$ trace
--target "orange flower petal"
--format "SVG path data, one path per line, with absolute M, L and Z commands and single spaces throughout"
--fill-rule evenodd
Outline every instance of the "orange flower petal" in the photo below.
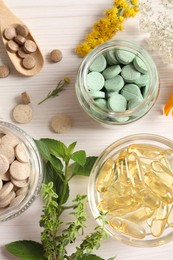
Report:
M 164 109 L 164 113 L 167 117 L 170 111 L 173 107 L 173 101 L 168 101 L 165 106 Z

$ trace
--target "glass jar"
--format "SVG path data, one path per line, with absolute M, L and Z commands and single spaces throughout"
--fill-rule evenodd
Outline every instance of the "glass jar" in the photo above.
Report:
M 101 169 L 106 161 L 110 158 L 114 158 L 116 159 L 120 151 L 121 151 L 133 144 L 138 144 L 151 145 L 156 148 L 165 150 L 170 149 L 172 150 L 171 158 L 171 170 L 173 173 L 173 141 L 157 135 L 149 134 L 137 134 L 122 138 L 113 143 L 108 147 L 104 150 L 98 158 L 92 169 L 91 174 L 89 178 L 88 189 L 88 198 L 91 211 L 94 217 L 99 225 L 103 225 L 102 220 L 98 218 L 100 216 L 100 212 L 98 208 L 99 203 L 102 199 L 105 191 L 99 192 L 96 186 L 98 177 Z M 153 247 L 165 244 L 173 240 L 173 228 L 167 224 L 162 234 L 158 237 L 154 237 L 151 234 L 151 229 L 145 222 L 144 227 L 146 230 L 146 235 L 143 239 L 135 238 L 129 235 L 123 233 L 115 229 L 108 223 L 104 227 L 105 231 L 113 238 L 118 240 L 128 245 L 140 247 Z M 106 218 L 109 222 L 110 218 L 109 212 L 106 216 Z M 121 218 L 125 218 L 129 214 L 125 213 Z M 138 187 L 138 191 L 140 191 L 140 187 Z M 134 222 L 140 224 L 142 222 Z M 146 164 L 148 162 L 146 158 Z M 113 181 L 112 183 L 109 185 L 113 185 Z M 125 195 L 128 193 L 122 193 Z M 172 206 L 169 203 L 168 206 Z
M 157 69 L 155 64 L 153 60 L 149 54 L 144 48 L 137 44 L 132 42 L 127 41 L 113 40 L 100 45 L 93 50 L 85 57 L 80 66 L 78 72 L 76 83 L 76 93 L 80 104 L 83 108 L 86 113 L 95 120 L 101 123 L 105 126 L 110 126 L 126 124 L 135 121 L 145 115 L 151 108 L 155 102 L 157 98 L 159 90 L 159 81 Z M 144 96 L 143 101 L 138 104 L 134 107 L 130 108 L 123 112 L 115 112 L 106 107 L 100 107 L 96 101 L 91 96 L 87 86 L 87 74 L 89 73 L 89 69 L 94 60 L 102 54 L 105 56 L 107 51 L 115 51 L 120 50 L 124 50 L 133 53 L 143 61 L 147 68 L 149 77 L 149 82 L 147 86 L 147 90 Z
M 43 180 L 43 170 L 42 161 L 37 148 L 34 141 L 28 134 L 18 127 L 10 123 L 6 122 L 0 121 L 0 134 L 10 134 L 16 137 L 17 137 L 18 141 L 24 145 L 25 151 L 29 159 L 30 170 L 30 174 L 28 183 L 28 187 L 27 191 L 24 196 L 23 200 L 17 205 L 16 205 L 0 209 L 0 222 L 6 221 L 11 219 L 19 215 L 23 212 L 30 206 L 37 196 L 39 194 Z M 5 184 L 8 181 L 4 181 Z

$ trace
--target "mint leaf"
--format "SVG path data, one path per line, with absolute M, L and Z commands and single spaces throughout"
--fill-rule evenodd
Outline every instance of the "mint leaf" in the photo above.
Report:
M 84 166 L 86 162 L 86 155 L 85 151 L 81 150 L 80 151 L 74 152 L 70 157 L 73 161 L 77 162 L 79 165 Z
M 69 155 L 72 154 L 77 143 L 78 142 L 73 142 L 73 143 L 69 145 L 68 149 L 68 153 Z
M 65 194 L 62 202 L 64 203 L 68 200 L 69 194 L 69 188 L 68 183 L 65 188 L 64 179 L 64 175 L 62 175 L 62 179 L 63 178 L 62 180 L 57 173 L 57 172 L 52 164 L 48 161 L 49 162 L 45 163 L 45 173 L 46 171 L 45 177 L 45 181 L 44 181 L 47 185 L 49 182 L 53 182 L 53 191 L 58 195 L 57 202 L 59 203 L 61 199 L 64 188 L 65 190 Z M 56 159 L 57 161 L 57 158 Z
M 50 158 L 50 153 L 45 143 L 40 139 L 41 140 L 34 140 L 36 144 L 40 154 L 43 160 L 49 160 Z
M 100 257 L 93 254 L 85 254 L 81 257 L 79 257 L 75 260 L 104 260 L 104 259 Z
M 54 155 L 55 157 L 59 157 L 63 159 L 64 161 L 66 158 L 68 153 L 68 149 L 65 144 L 62 143 L 62 142 L 52 139 L 47 138 L 43 138 L 38 141 L 39 143 L 40 141 L 46 145 L 48 150 L 50 154 Z
M 72 167 L 72 176 L 78 175 L 85 176 L 89 176 L 91 172 L 93 166 L 97 159 L 97 157 L 93 156 L 89 156 L 91 157 L 87 157 L 86 160 L 85 164 L 82 166 L 77 163 L 73 163 L 71 167 Z
M 62 181 L 63 181 L 64 177 L 63 172 L 63 165 L 60 159 L 59 159 L 54 156 L 52 154 L 49 160 L 49 161 L 54 169 L 55 169 L 56 173 L 58 174 Z
M 20 259 L 25 260 L 46 260 L 46 258 L 42 255 L 44 255 L 43 248 L 43 247 L 41 244 L 34 241 L 26 240 L 20 241 L 18 241 L 10 243 L 6 245 L 5 246 L 6 250 L 13 255 L 20 258 Z

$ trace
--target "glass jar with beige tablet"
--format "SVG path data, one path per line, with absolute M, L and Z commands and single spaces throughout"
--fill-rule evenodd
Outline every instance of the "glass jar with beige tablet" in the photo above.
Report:
M 19 215 L 27 209 L 32 203 L 39 193 L 43 179 L 43 175 L 42 162 L 36 146 L 34 140 L 25 132 L 21 129 L 14 125 L 6 122 L 1 121 L 0 124 L 0 222 L 5 221 L 10 219 Z
M 113 40 L 103 44 L 97 47 L 86 56 L 79 67 L 76 83 L 76 93 L 80 104 L 89 116 L 106 126 L 112 126 L 130 123 L 144 116 L 153 106 L 157 98 L 159 90 L 159 81 L 157 69 L 155 63 L 149 53 L 141 46 L 133 42 Z

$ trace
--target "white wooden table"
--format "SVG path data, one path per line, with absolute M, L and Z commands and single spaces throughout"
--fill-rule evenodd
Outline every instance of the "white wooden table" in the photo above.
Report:
M 37 75 L 31 78 L 21 77 L 13 68 L 0 41 L 0 63 L 9 65 L 11 72 L 10 76 L 5 79 L 0 79 L 0 119 L 5 121 L 12 122 L 10 115 L 12 109 L 19 101 L 20 95 L 23 91 L 27 91 L 31 98 L 34 111 L 34 116 L 31 123 L 19 126 L 34 138 L 48 137 L 58 139 L 68 144 L 76 140 L 78 149 L 85 149 L 88 155 L 98 155 L 105 148 L 114 141 L 129 134 L 142 133 L 152 133 L 162 135 L 173 140 L 173 118 L 163 116 L 163 106 L 173 91 L 173 66 L 167 66 L 162 63 L 156 53 L 151 53 L 158 67 L 160 78 L 160 93 L 156 103 L 152 109 L 146 116 L 132 124 L 122 126 L 118 126 L 113 130 L 109 130 L 102 127 L 95 122 L 86 115 L 78 103 L 75 92 L 75 82 L 77 70 L 81 60 L 74 54 L 73 49 L 83 38 L 90 28 L 94 21 L 101 17 L 105 9 L 111 6 L 113 0 L 62 0 L 48 0 L 36 1 L 6 0 L 7 3 L 13 10 L 30 28 L 39 43 L 45 57 L 45 65 L 42 71 Z M 0 223 L 0 260 L 10 260 L 17 259 L 7 253 L 3 248 L 4 244 L 17 240 L 26 239 L 30 239 L 40 241 L 40 235 L 39 220 L 42 208 L 42 204 L 39 197 L 27 211 L 18 217 L 10 221 L 4 223 Z M 173 260 L 173 242 L 163 246 L 155 248 L 138 248 L 130 247 L 109 238 L 107 241 L 103 241 L 101 247 L 97 252 L 102 257 L 106 259 L 112 256 L 117 256 L 116 260 L 144 260 L 148 259 L 157 260 Z M 50 118 L 58 112 L 66 113 L 72 118 L 73 124 L 72 128 L 68 133 L 59 135 L 51 132 L 49 128 L 49 124 Z M 139 43 L 148 48 L 145 44 L 146 35 L 142 34 L 138 28 L 138 17 L 127 20 L 125 26 L 125 30 L 116 36 L 117 39 L 132 40 Z M 48 101 L 39 106 L 37 104 L 50 90 L 54 89 L 58 81 L 67 75 L 72 79 L 71 85 L 58 97 Z M 71 184 L 71 198 L 78 193 L 86 193 L 88 179 L 84 177 L 75 178 Z M 63 59 L 60 63 L 54 64 L 49 63 L 46 56 L 53 48 L 59 48 L 63 53 Z M 95 225 L 95 221 L 88 208 L 88 226 L 86 234 L 92 231 Z M 68 216 L 64 216 L 64 220 L 68 220 Z M 73 246 L 68 249 L 73 252 Z M 76 245 L 81 241 L 77 240 Z

